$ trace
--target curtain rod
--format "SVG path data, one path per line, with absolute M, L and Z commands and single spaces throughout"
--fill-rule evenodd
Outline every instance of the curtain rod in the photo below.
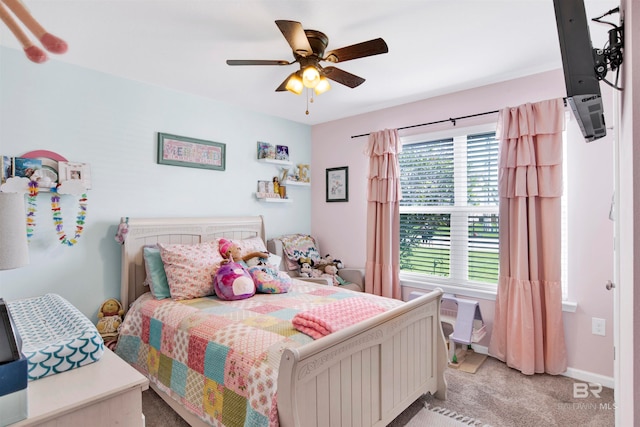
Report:
M 413 125 L 396 128 L 399 130 L 402 130 L 412 128 L 437 124 L 448 122 L 452 122 L 455 127 L 457 119 L 458 120 L 476 117 L 491 114 L 498 113 L 500 110 L 491 111 L 480 113 L 463 116 L 424 123 L 420 124 Z M 363 134 L 351 136 L 351 139 L 370 135 L 370 133 Z
M 413 125 L 401 127 L 397 128 L 397 130 L 402 130 L 412 128 L 437 124 L 448 122 L 452 122 L 455 127 L 457 119 L 458 120 L 476 117 L 491 114 L 498 113 L 500 110 L 495 110 L 491 111 L 480 113 L 463 116 L 424 123 L 420 124 Z M 370 135 L 370 133 L 363 134 L 351 136 L 351 139 Z M 567 105 L 567 98 L 563 98 L 563 103 L 566 108 Z

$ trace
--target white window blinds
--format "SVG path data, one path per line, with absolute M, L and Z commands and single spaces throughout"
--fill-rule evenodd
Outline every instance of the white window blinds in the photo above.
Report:
M 496 284 L 498 275 L 498 200 L 497 177 L 498 142 L 493 132 L 406 143 L 399 157 L 403 198 L 400 205 L 400 231 L 401 269 L 406 272 L 418 273 L 444 280 L 454 280 L 458 285 L 471 285 L 475 283 Z

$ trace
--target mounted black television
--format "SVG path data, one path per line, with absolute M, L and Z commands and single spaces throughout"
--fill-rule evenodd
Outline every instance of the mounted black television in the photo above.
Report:
M 590 36 L 583 0 L 554 0 L 554 5 L 567 94 L 567 101 L 578 123 L 584 137 L 589 142 L 604 137 L 606 133 L 599 79 L 596 74 L 594 52 Z

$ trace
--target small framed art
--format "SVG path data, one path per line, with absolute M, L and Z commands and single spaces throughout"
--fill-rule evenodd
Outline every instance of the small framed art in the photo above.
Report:
M 348 166 L 343 167 L 331 168 L 326 169 L 326 202 L 348 202 Z
M 207 169 L 213 170 L 224 171 L 226 164 L 226 144 L 217 142 L 198 139 L 162 133 L 158 133 L 158 155 L 157 162 L 160 164 Z
M 257 159 L 276 159 L 276 152 L 275 147 L 271 144 L 267 142 L 257 141 Z
M 289 150 L 288 146 L 280 145 L 276 145 L 276 160 L 290 161 L 289 160 Z
M 58 162 L 58 178 L 60 183 L 66 181 L 79 180 L 86 189 L 91 189 L 91 180 L 90 165 L 86 163 L 74 162 Z

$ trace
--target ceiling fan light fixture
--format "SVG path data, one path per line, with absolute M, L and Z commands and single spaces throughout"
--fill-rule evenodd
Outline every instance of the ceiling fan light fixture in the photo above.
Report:
M 305 68 L 302 74 L 302 81 L 305 87 L 310 88 L 315 88 L 318 84 L 320 80 L 320 75 L 318 70 L 314 66 L 310 66 Z
M 301 94 L 304 88 L 303 82 L 301 78 L 296 74 L 295 73 L 290 76 L 290 77 L 285 87 L 286 89 L 287 90 L 297 95 Z
M 315 86 L 314 91 L 316 95 L 320 95 L 326 92 L 331 89 L 331 85 L 329 83 L 328 79 L 324 77 L 321 77 L 317 85 Z

